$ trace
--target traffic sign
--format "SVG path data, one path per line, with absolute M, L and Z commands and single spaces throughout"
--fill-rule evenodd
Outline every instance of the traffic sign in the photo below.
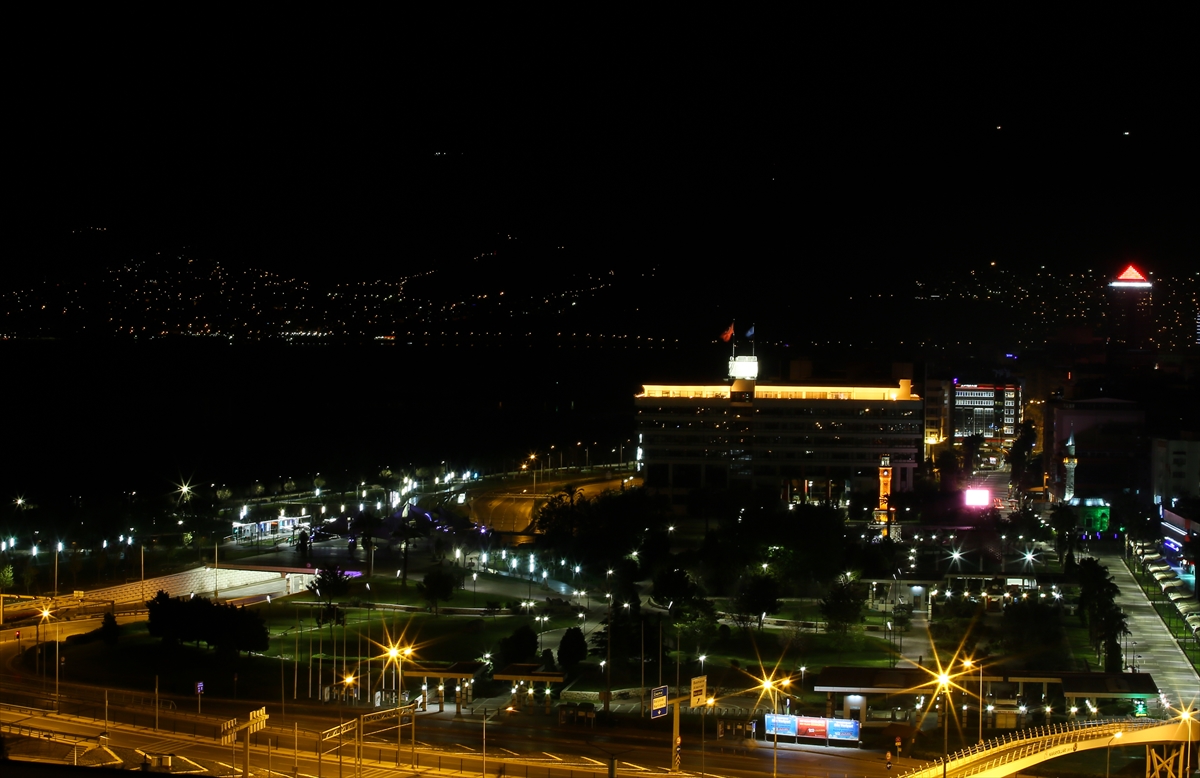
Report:
M 668 686 L 654 687 L 651 691 L 651 704 L 650 715 L 652 719 L 666 716 L 668 711 Z
M 707 676 L 692 677 L 691 684 L 691 699 L 690 703 L 691 707 L 702 707 L 706 705 L 707 697 Z

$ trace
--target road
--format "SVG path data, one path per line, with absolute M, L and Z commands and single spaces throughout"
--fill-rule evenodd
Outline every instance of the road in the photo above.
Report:
M 488 773 L 496 772 L 503 759 L 507 776 L 526 773 L 535 778 L 549 769 L 562 776 L 567 770 L 603 772 L 607 753 L 616 755 L 619 770 L 626 775 L 665 772 L 670 758 L 670 726 L 667 719 L 640 729 L 590 729 L 550 723 L 549 717 L 528 713 L 508 714 L 491 709 L 487 726 Z M 306 716 L 283 719 L 272 713 L 268 729 L 252 738 L 251 763 L 258 770 L 266 769 L 269 757 L 277 771 L 290 773 L 294 760 L 302 776 L 354 775 L 351 737 L 342 744 L 343 763 L 339 771 L 336 740 L 326 741 L 321 766 L 315 756 L 314 731 L 338 724 L 329 711 L 323 720 Z M 483 713 L 457 718 L 449 711 L 418 716 L 416 756 L 423 772 L 432 769 L 468 773 L 480 771 L 483 742 Z M 147 726 L 136 727 L 109 723 L 107 744 L 113 749 L 136 749 L 148 753 L 167 753 L 192 760 L 200 766 L 240 764 L 242 746 L 222 745 L 211 738 L 171 733 L 172 724 L 164 718 L 158 732 Z M 819 776 L 887 776 L 882 754 L 851 748 L 780 744 L 777 754 L 779 774 Z M 715 740 L 713 721 L 708 723 L 703 760 L 706 773 L 721 776 L 763 776 L 771 773 L 776 751 L 760 741 L 755 749 Z M 103 722 L 80 718 L 2 709 L 0 722 L 97 741 L 104 730 Z M 397 752 L 394 721 L 387 719 L 365 728 L 363 751 L 365 776 L 395 774 Z M 702 757 L 698 734 L 684 731 L 682 770 L 699 774 Z M 398 760 L 403 768 L 413 758 L 407 730 Z M 300 754 L 293 752 L 292 721 L 300 728 Z M 342 720 L 350 720 L 363 710 L 343 709 Z M 900 759 L 895 766 L 903 770 L 911 760 Z M 275 745 L 273 756 L 268 757 L 266 742 Z
M 522 478 L 518 482 L 469 494 L 470 517 L 477 523 L 485 525 L 497 532 L 519 534 L 528 532 L 532 517 L 533 508 L 548 496 L 558 492 L 570 483 L 579 486 L 584 496 L 592 499 L 607 490 L 618 490 L 627 474 L 620 477 L 592 480 L 590 476 L 579 477 L 578 473 L 576 478 L 564 478 L 554 477 L 538 481 L 535 489 L 531 478 Z M 639 478 L 633 484 L 640 484 Z

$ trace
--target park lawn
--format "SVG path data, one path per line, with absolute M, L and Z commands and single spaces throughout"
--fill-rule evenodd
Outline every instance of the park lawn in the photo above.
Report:
M 890 642 L 867 633 L 860 641 L 848 645 L 837 636 L 824 633 L 804 633 L 805 646 L 802 653 L 793 647 L 785 652 L 780 642 L 781 630 L 766 628 L 748 634 L 735 633 L 726 642 L 712 641 L 707 647 L 703 671 L 714 683 L 716 678 L 729 675 L 735 663 L 742 670 L 755 677 L 787 675 L 798 680 L 801 676 L 800 667 L 805 666 L 806 687 L 811 688 L 813 676 L 826 666 L 891 667 Z M 586 663 L 584 673 L 570 688 L 581 691 L 599 691 L 605 689 L 605 679 L 598 665 L 598 657 Z M 613 679 L 614 688 L 639 685 L 640 678 L 635 662 L 625 671 L 614 668 Z M 685 680 L 701 673 L 701 667 L 693 651 L 679 671 Z M 824 695 L 811 692 L 800 695 L 798 685 L 791 695 L 813 705 L 824 704 Z M 674 683 L 675 665 L 672 657 L 664 656 L 663 677 Z M 647 665 L 647 684 L 656 683 L 658 676 L 658 664 Z
M 332 640 L 340 647 L 344 639 L 348 650 L 357 653 L 358 635 L 362 634 L 364 645 L 369 641 L 375 645 L 374 655 L 382 655 L 391 644 L 414 648 L 413 661 L 443 662 L 466 661 L 496 651 L 501 640 L 523 625 L 527 625 L 537 633 L 540 626 L 531 615 L 510 615 L 506 610 L 493 617 L 440 615 L 347 607 L 345 627 L 325 625 L 317 632 L 312 619 L 312 608 L 304 606 L 281 608 L 278 600 L 269 607 L 275 609 L 269 622 L 272 646 L 264 653 L 277 657 L 281 652 L 290 657 L 295 651 L 296 613 L 300 613 L 300 657 L 305 660 L 309 651 L 307 644 L 311 636 L 313 653 L 318 653 L 321 645 L 326 655 L 333 654 Z M 553 617 L 542 627 L 542 631 L 551 631 L 577 625 L 578 618 L 562 615 Z M 261 604 L 253 607 L 266 620 L 268 606 Z
M 779 611 L 768 615 L 768 618 L 814 622 L 819 622 L 824 620 L 820 611 L 819 600 L 804 600 L 786 599 L 781 601 L 782 605 Z M 716 598 L 712 600 L 715 610 L 728 613 L 733 611 L 732 601 L 728 598 Z
M 261 655 L 240 654 L 234 662 L 203 646 L 183 645 L 172 651 L 164 650 L 159 639 L 150 636 L 145 621 L 122 626 L 119 646 L 110 647 L 97 640 L 87 644 L 62 646 L 67 678 L 115 688 L 152 690 L 157 674 L 163 694 L 190 695 L 197 681 L 205 681 L 207 695 L 231 698 L 236 694 L 242 698 L 271 700 L 278 699 L 281 655 L 287 695 L 291 695 L 294 676 L 299 675 L 300 697 L 306 696 L 310 657 L 315 671 L 320 666 L 328 683 L 335 661 L 339 669 L 345 661 L 365 671 L 365 662 L 371 661 L 375 677 L 385 663 L 386 648 L 390 641 L 415 648 L 410 660 L 414 667 L 424 664 L 432 666 L 473 660 L 496 650 L 501 640 L 523 624 L 537 630 L 532 616 L 461 617 L 400 613 L 393 615 L 374 611 L 370 620 L 355 618 L 364 611 L 350 610 L 346 627 L 314 629 L 311 619 L 303 622 L 297 641 L 293 609 L 303 613 L 308 609 L 283 607 L 283 600 L 272 603 L 271 646 Z M 549 622 L 547 629 L 572 625 L 566 617 Z M 265 617 L 268 606 L 253 606 Z
M 1102 669 L 1098 666 L 1094 651 L 1090 645 L 1089 640 L 1088 629 L 1080 624 L 1076 617 L 1066 617 L 1065 622 L 1065 635 L 1072 658 L 1076 666 L 1074 669 L 1081 671 L 1086 667 L 1094 671 Z

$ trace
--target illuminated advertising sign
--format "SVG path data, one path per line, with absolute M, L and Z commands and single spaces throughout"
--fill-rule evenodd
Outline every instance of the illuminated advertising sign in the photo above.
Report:
M 1153 285 L 1143 274 L 1132 265 L 1129 265 L 1114 281 L 1110 282 L 1110 287 L 1123 288 L 1149 288 Z
M 964 494 L 966 507 L 988 507 L 992 505 L 991 491 L 987 489 L 967 489 Z
M 853 719 L 828 719 L 828 739 L 833 740 L 841 740 L 858 741 L 860 734 L 860 721 Z
M 860 721 L 852 719 L 834 719 L 788 715 L 765 714 L 765 733 L 768 737 L 773 736 L 798 737 L 858 742 L 860 733 Z
M 729 377 L 733 379 L 744 379 L 753 380 L 757 379 L 758 371 L 758 362 L 756 356 L 731 357 L 729 361 Z
M 827 737 L 827 723 L 832 720 L 821 718 L 796 716 L 796 728 L 798 737 L 823 738 Z
M 770 714 L 766 714 L 765 719 L 765 733 L 769 736 L 775 735 L 780 736 L 789 736 L 793 737 L 797 736 L 797 717 L 789 715 Z

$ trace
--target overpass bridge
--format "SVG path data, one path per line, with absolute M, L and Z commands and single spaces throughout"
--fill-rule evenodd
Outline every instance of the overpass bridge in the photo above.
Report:
M 1146 778 L 1181 778 L 1187 774 L 1187 767 L 1196 752 L 1196 742 L 1200 737 L 1200 722 L 1192 717 L 1165 721 L 1150 719 L 1113 719 L 1057 724 L 1023 730 L 964 749 L 949 755 L 947 760 L 939 759 L 903 773 L 900 778 L 960 778 L 971 776 L 994 778 L 1011 775 L 1039 763 L 1079 751 L 1142 744 L 1146 746 Z

